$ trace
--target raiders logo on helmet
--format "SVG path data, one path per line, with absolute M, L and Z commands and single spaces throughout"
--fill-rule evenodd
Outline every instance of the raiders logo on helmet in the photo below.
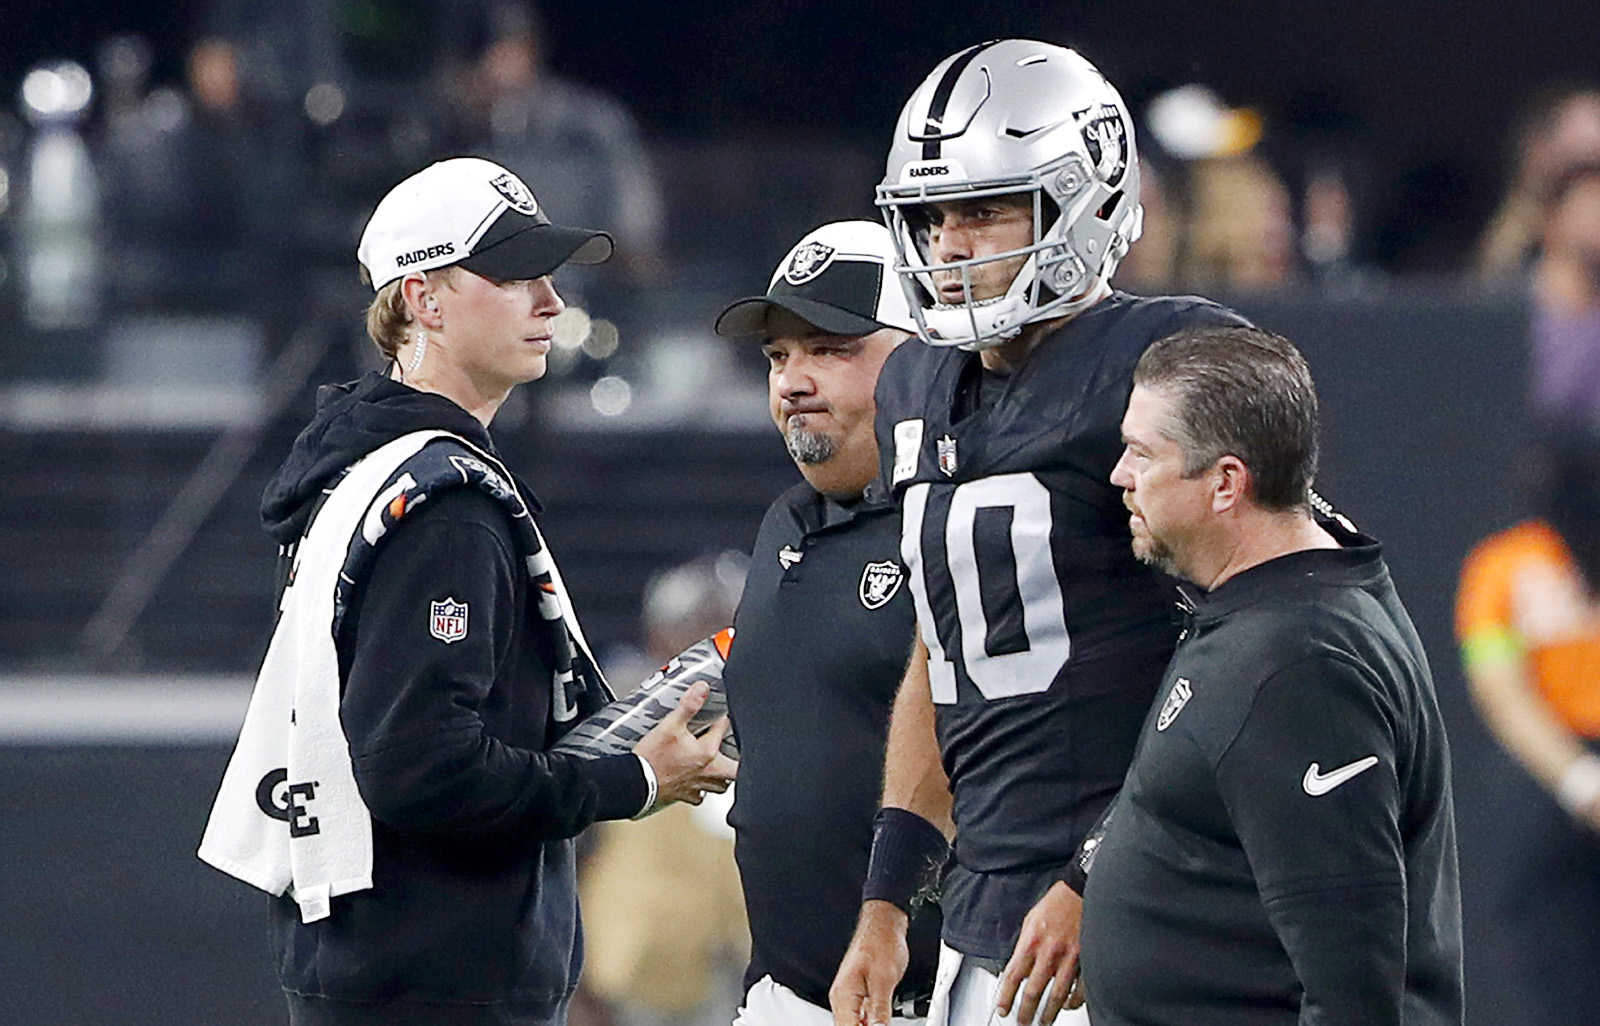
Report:
M 523 182 L 513 174 L 508 172 L 491 180 L 491 185 L 505 198 L 512 208 L 526 215 L 532 216 L 538 213 L 537 203 L 531 192 Z
M 901 566 L 893 561 L 868 562 L 864 568 L 859 587 L 859 597 L 864 607 L 869 610 L 875 610 L 887 604 L 898 591 L 904 578 L 904 572 Z
M 1127 169 L 1128 163 L 1127 128 L 1117 107 L 1111 104 L 1102 104 L 1097 107 L 1086 109 L 1075 114 L 1088 153 L 1100 177 L 1111 187 L 1119 185 Z
M 784 278 L 789 284 L 798 286 L 818 276 L 831 262 L 836 252 L 834 248 L 813 240 L 796 249 L 791 256 Z

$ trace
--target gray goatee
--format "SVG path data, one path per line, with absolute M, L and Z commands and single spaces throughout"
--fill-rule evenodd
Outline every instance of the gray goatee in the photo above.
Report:
M 824 434 L 809 431 L 797 426 L 791 426 L 785 435 L 786 446 L 792 458 L 799 464 L 815 464 L 824 462 L 830 459 L 836 454 L 837 446 L 832 438 Z

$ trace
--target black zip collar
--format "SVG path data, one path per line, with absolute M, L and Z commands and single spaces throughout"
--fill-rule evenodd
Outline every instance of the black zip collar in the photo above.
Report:
M 1310 549 L 1288 553 L 1242 571 L 1209 592 L 1179 588 L 1193 605 L 1195 619 L 1200 622 L 1218 619 L 1264 600 L 1282 598 L 1286 591 L 1307 585 L 1324 586 L 1363 587 L 1378 583 L 1389 575 L 1381 556 L 1381 546 L 1376 540 L 1348 529 L 1337 522 L 1319 519 L 1318 523 L 1332 534 L 1341 546 L 1336 549 Z

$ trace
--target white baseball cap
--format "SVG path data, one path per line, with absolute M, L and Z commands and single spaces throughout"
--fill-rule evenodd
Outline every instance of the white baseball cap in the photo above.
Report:
M 766 295 L 738 300 L 720 312 L 713 329 L 721 336 L 764 336 L 768 317 L 774 307 L 785 309 L 825 332 L 842 335 L 865 335 L 887 327 L 913 332 L 917 330 L 895 268 L 896 255 L 892 237 L 884 224 L 863 219 L 826 224 L 803 237 L 782 261 L 772 276 Z
M 614 242 L 606 232 L 554 225 L 539 207 L 531 191 L 515 174 L 491 161 L 463 156 L 437 162 L 399 183 L 381 200 L 364 229 L 358 248 L 358 258 L 369 274 L 375 291 L 410 272 L 429 270 L 455 264 L 497 280 L 520 280 L 544 277 L 566 262 L 595 265 L 611 257 Z

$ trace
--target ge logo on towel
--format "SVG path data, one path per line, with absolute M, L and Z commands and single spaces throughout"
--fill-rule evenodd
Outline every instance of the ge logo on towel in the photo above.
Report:
M 279 768 L 269 772 L 261 779 L 256 790 L 257 803 L 262 812 L 271 817 L 288 823 L 291 839 L 318 834 L 320 829 L 317 817 L 309 815 L 305 803 L 315 799 L 316 781 L 289 784 L 287 769 Z

